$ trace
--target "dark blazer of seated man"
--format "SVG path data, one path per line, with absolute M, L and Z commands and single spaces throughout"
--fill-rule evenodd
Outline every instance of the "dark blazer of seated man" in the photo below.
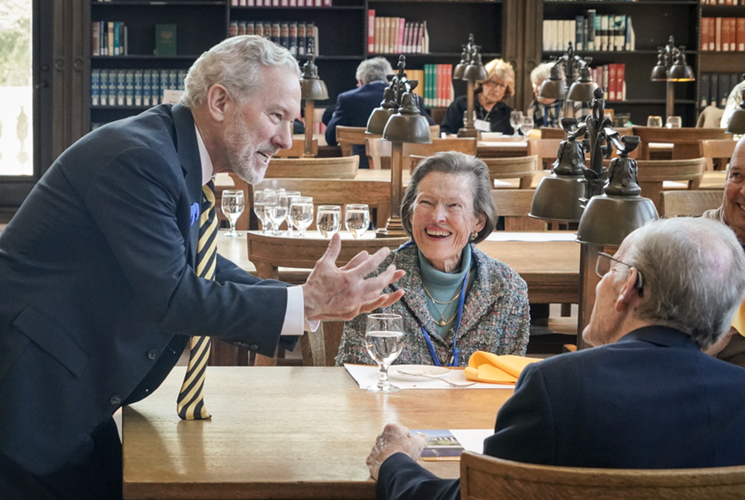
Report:
M 745 449 L 742 445 L 745 418 L 745 370 L 701 352 L 725 333 L 745 291 L 745 257 L 732 231 L 713 220 L 679 218 L 652 222 L 628 236 L 613 258 L 600 256 L 599 273 L 605 274 L 596 289 L 597 299 L 582 338 L 598 347 L 547 359 L 525 369 L 518 381 L 515 392 L 498 413 L 494 434 L 484 441 L 484 454 L 511 460 L 546 465 L 608 468 L 688 468 L 745 465 Z M 460 499 L 460 480 L 442 480 L 415 463 L 426 441 L 398 424 L 388 424 L 366 459 L 381 499 Z
M 363 61 L 357 68 L 356 77 L 358 84 L 357 88 L 338 95 L 336 105 L 333 109 L 333 113 L 329 118 L 327 110 L 324 114 L 324 123 L 328 124 L 325 134 L 326 140 L 329 145 L 337 145 L 336 134 L 336 126 L 365 127 L 373 110 L 381 105 L 384 95 L 384 90 L 388 85 L 386 76 L 394 73 L 390 64 L 383 56 Z M 360 157 L 359 168 L 369 168 L 364 145 L 353 145 L 352 152 Z M 430 125 L 435 124 L 424 107 L 421 99 L 416 95 L 420 113 L 426 117 Z M 419 82 L 420 87 L 425 82 Z

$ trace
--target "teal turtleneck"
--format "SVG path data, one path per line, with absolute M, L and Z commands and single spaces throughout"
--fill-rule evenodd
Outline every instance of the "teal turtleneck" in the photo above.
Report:
M 468 280 L 467 291 L 470 287 L 475 277 L 476 266 L 471 257 L 471 245 L 467 243 L 462 252 L 460 266 L 458 270 L 448 273 L 437 270 L 428 262 L 422 252 L 418 249 L 419 263 L 419 269 L 423 284 L 426 290 L 425 294 L 428 309 L 436 325 L 436 331 L 429 334 L 435 334 L 442 338 L 455 326 L 460 297 L 447 304 L 436 304 L 426 293 L 427 291 L 437 302 L 448 302 L 460 292 L 467 270 L 471 270 Z M 450 320 L 444 327 L 437 324 L 441 319 Z

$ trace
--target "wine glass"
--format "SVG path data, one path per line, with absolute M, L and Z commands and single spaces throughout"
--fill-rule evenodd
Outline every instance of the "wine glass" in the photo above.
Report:
M 347 231 L 351 232 L 354 238 L 356 239 L 362 236 L 367 230 L 370 224 L 370 216 L 368 204 L 347 204 L 345 207 L 345 226 Z
M 670 116 L 668 117 L 667 118 L 666 127 L 670 129 L 675 128 L 681 128 L 682 122 L 681 117 L 679 116 Z
M 312 197 L 293 196 L 290 203 L 289 216 L 292 223 L 298 230 L 300 237 L 304 237 L 305 232 L 312 222 L 314 209 Z
M 528 137 L 534 126 L 533 116 L 524 116 L 521 123 L 520 128 L 522 134 L 526 137 Z
M 316 223 L 318 229 L 323 237 L 326 238 L 330 237 L 335 233 L 339 231 L 341 226 L 341 206 L 322 205 L 318 207 Z
M 390 384 L 388 380 L 388 366 L 399 356 L 403 349 L 403 323 L 402 316 L 397 314 L 368 314 L 365 338 L 365 346 L 372 359 L 380 366 L 379 378 L 377 384 L 367 387 L 367 391 L 385 393 L 398 392 L 399 388 Z
M 522 111 L 517 110 L 513 110 L 510 114 L 510 124 L 514 130 L 513 137 L 518 137 L 520 129 L 523 119 L 523 115 Z
M 236 231 L 235 226 L 236 221 L 244 211 L 245 205 L 244 192 L 241 190 L 224 190 L 221 199 L 221 207 L 223 212 L 230 222 L 230 230 L 224 235 L 228 237 L 235 237 L 242 235 Z
M 279 203 L 278 191 L 273 189 L 264 189 L 264 206 L 265 218 L 267 222 L 267 229 L 268 233 L 274 235 L 278 233 L 275 222 L 272 217 L 272 211 Z
M 649 116 L 647 122 L 647 127 L 662 127 L 663 124 L 661 116 Z
M 277 235 L 281 234 L 279 230 L 282 223 L 286 218 L 289 207 L 289 201 L 286 193 L 283 188 L 279 190 L 275 191 L 275 195 L 276 203 L 272 204 L 271 207 L 267 204 L 268 213 L 273 223 L 273 234 Z
M 254 212 L 261 223 L 262 227 L 262 234 L 268 234 L 268 227 L 267 216 L 265 210 L 265 190 L 256 190 L 254 193 L 254 199 L 253 208 Z
M 298 197 L 302 194 L 298 191 L 287 191 L 288 205 L 288 210 L 286 218 L 287 226 L 288 230 L 287 231 L 287 236 L 292 238 L 293 234 L 293 225 L 291 220 L 289 208 L 291 204 L 293 197 Z

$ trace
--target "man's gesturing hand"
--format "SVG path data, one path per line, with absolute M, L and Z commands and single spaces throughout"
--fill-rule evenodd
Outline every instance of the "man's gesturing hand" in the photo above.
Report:
M 382 294 L 383 288 L 404 275 L 404 271 L 398 270 L 392 265 L 379 275 L 373 278 L 365 279 L 367 275 L 376 270 L 391 251 L 387 248 L 382 248 L 371 256 L 366 252 L 361 252 L 340 269 L 334 264 L 341 250 L 341 239 L 337 232 L 333 236 L 325 254 L 316 264 L 307 281 L 303 286 L 305 314 L 306 319 L 311 320 L 333 319 L 348 320 L 360 314 L 395 303 L 404 295 L 403 289 L 391 294 Z

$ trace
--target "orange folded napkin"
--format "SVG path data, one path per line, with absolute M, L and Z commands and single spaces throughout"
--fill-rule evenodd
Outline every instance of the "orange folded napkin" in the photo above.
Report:
M 733 319 L 732 326 L 743 336 L 745 336 L 745 300 L 739 309 L 735 314 Z
M 500 384 L 515 384 L 522 370 L 529 364 L 541 361 L 541 359 L 529 358 L 513 355 L 497 355 L 482 351 L 476 351 L 469 359 L 468 365 L 465 369 L 465 379 L 481 382 Z

